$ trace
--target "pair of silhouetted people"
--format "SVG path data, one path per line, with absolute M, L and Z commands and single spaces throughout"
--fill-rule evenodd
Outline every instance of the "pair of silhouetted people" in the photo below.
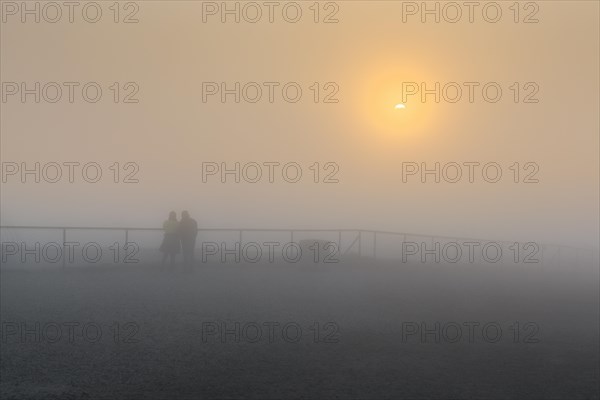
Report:
M 191 217 L 187 211 L 183 211 L 181 215 L 181 220 L 177 221 L 176 212 L 170 212 L 168 220 L 163 223 L 164 237 L 160 249 L 163 253 L 162 266 L 165 265 L 167 258 L 170 258 L 170 265 L 174 265 L 176 255 L 181 251 L 183 255 L 184 264 L 188 267 L 193 266 L 194 256 L 195 244 L 198 231 L 197 222 Z

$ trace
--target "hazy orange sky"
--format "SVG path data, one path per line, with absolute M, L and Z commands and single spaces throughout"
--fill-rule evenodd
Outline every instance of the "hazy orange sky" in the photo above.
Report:
M 96 162 L 102 166 L 103 180 L 90 184 L 77 177 L 75 183 L 22 182 L 13 176 L 2 184 L 1 203 L 2 225 L 52 225 L 159 226 L 170 210 L 188 209 L 203 227 L 357 228 L 598 246 L 599 124 L 599 3 L 594 1 L 539 1 L 538 24 L 514 23 L 509 2 L 501 2 L 504 17 L 497 23 L 488 23 L 476 11 L 474 23 L 421 22 L 418 15 L 402 20 L 402 1 L 338 1 L 337 24 L 314 23 L 310 2 L 300 2 L 304 17 L 297 23 L 288 23 L 276 13 L 276 21 L 221 23 L 218 16 L 202 20 L 202 1 L 138 1 L 137 24 L 113 23 L 108 2 L 101 2 L 104 13 L 101 22 L 21 23 L 18 17 L 3 14 L 0 43 L 2 83 L 97 82 L 103 89 L 103 98 L 93 105 L 82 100 L 77 90 L 75 103 L 21 102 L 18 94 L 1 103 L 1 157 L 3 163 Z M 213 176 L 203 183 L 202 163 L 297 162 L 302 167 L 303 179 L 291 184 L 277 176 L 274 183 L 224 182 Z M 297 103 L 285 102 L 277 89 L 274 102 L 220 102 L 216 95 L 203 102 L 203 82 L 281 82 L 298 82 L 304 93 Z M 452 82 L 496 82 L 504 91 L 498 103 L 485 102 L 478 88 L 473 104 L 464 98 L 456 103 L 409 97 L 406 110 L 393 109 L 402 99 L 402 82 L 425 82 L 428 88 Z M 477 174 L 474 182 L 421 182 L 417 175 L 403 182 L 402 163 L 499 163 L 504 176 L 498 183 L 488 183 Z M 136 82 L 138 104 L 114 103 L 109 85 Z M 138 183 L 113 183 L 110 164 L 136 162 Z M 538 183 L 513 183 L 512 164 L 536 163 Z M 322 181 L 326 162 L 336 163 L 338 183 L 314 183 L 312 165 L 319 161 Z M 537 103 L 523 103 L 526 82 L 538 86 Z M 521 88 L 519 103 L 514 103 L 511 87 L 517 81 Z M 322 103 L 322 98 L 337 88 L 336 103 Z M 319 103 L 314 103 L 310 86 L 319 82 Z

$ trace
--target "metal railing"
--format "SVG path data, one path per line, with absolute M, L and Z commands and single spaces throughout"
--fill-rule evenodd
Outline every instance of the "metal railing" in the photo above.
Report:
M 403 244 L 407 238 L 418 238 L 422 241 L 428 241 L 433 245 L 436 239 L 457 242 L 467 242 L 471 241 L 480 242 L 491 242 L 509 244 L 518 243 L 513 241 L 503 241 L 462 237 L 455 237 L 439 235 L 430 235 L 414 233 L 408 233 L 359 229 L 286 229 L 276 228 L 272 229 L 256 228 L 200 228 L 197 232 L 221 232 L 236 233 L 240 244 L 244 244 L 244 233 L 254 233 L 258 232 L 269 233 L 283 233 L 288 234 L 292 243 L 298 233 L 337 233 L 337 245 L 341 254 L 346 256 L 356 245 L 359 258 L 363 256 L 363 244 L 365 244 L 364 236 L 372 235 L 372 250 L 367 256 L 377 259 L 377 245 L 379 237 L 384 236 L 400 237 Z M 142 232 L 146 231 L 163 232 L 163 228 L 117 227 L 47 226 L 17 226 L 8 225 L 0 227 L 0 229 L 33 230 L 54 230 L 62 232 L 63 246 L 67 241 L 67 231 L 120 231 L 124 233 L 125 245 L 129 243 L 130 232 Z M 578 253 L 585 252 L 597 258 L 597 251 L 593 249 L 576 247 L 554 244 L 543 244 L 541 246 L 542 265 L 544 260 L 544 255 L 554 250 L 554 255 L 549 255 L 560 260 L 561 254 L 567 251 Z M 356 235 L 350 244 L 344 251 L 342 247 L 342 237 L 344 233 L 355 233 Z M 64 256 L 62 262 L 64 268 L 66 261 Z

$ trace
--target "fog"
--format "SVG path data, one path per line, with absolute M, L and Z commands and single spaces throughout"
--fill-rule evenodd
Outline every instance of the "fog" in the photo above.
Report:
M 3 102 L 2 107 L 2 161 L 18 163 L 17 172 L 3 164 L 2 216 L 4 225 L 96 226 L 160 227 L 169 210 L 189 210 L 205 228 L 362 229 L 598 246 L 598 45 L 597 4 L 584 2 L 544 4 L 536 14 L 539 23 L 514 23 L 514 12 L 504 5 L 502 17 L 496 24 L 484 21 L 479 6 L 470 24 L 466 8 L 461 22 L 435 22 L 434 15 L 421 24 L 421 12 L 412 16 L 398 3 L 337 3 L 336 23 L 314 23 L 314 12 L 303 3 L 303 18 L 292 24 L 274 14 L 274 22 L 239 22 L 203 11 L 206 2 L 179 3 L 166 7 L 160 2 L 139 3 L 138 23 L 113 23 L 114 12 L 106 7 L 99 23 L 87 23 L 77 8 L 73 22 L 41 23 L 20 23 L 21 11 L 5 16 L 2 31 Z M 99 86 L 103 94 L 95 104 L 84 100 L 83 87 L 91 81 Z M 32 92 L 39 81 L 39 104 L 31 93 L 22 101 L 21 82 Z M 496 83 L 503 93 L 495 104 L 484 99 L 483 87 L 490 82 L 488 98 L 495 99 Z M 42 90 L 50 81 L 60 85 L 63 97 L 54 103 L 55 86 Z M 40 184 L 33 174 L 21 177 L 22 169 L 34 169 L 39 162 Z M 56 173 L 50 162 L 61 164 L 61 179 L 50 184 Z M 240 89 L 222 99 L 221 84 L 233 92 L 238 81 Z M 336 11 L 321 4 L 320 20 Z M 406 96 L 407 110 L 392 109 Z M 238 173 L 221 177 L 222 170 L 235 170 L 238 162 Z M 256 85 L 263 94 L 254 104 L 246 100 L 256 99 Z M 456 82 L 463 95 L 454 103 L 456 88 Z M 296 85 L 303 94 L 294 104 Z M 436 92 L 421 100 L 423 89 Z M 96 86 L 85 89 L 94 100 Z M 521 20 L 533 11 L 521 9 Z M 404 177 L 413 164 L 419 169 Z M 422 177 L 423 169 L 438 171 Z M 69 102 L 69 85 L 71 81 L 73 103 Z M 123 8 L 121 18 L 134 11 Z
M 323 1 L 271 2 L 136 1 L 132 2 L 12 2 L 0 2 L 0 309 L 1 323 L 0 397 L 9 399 L 150 398 L 463 398 L 598 398 L 600 190 L 599 138 L 600 126 L 600 5 L 592 1 L 486 2 Z

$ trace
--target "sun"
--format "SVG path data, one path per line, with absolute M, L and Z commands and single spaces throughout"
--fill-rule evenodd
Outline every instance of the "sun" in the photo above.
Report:
M 360 86 L 355 87 L 357 91 L 353 105 L 365 128 L 370 133 L 370 137 L 383 139 L 398 138 L 406 143 L 406 139 L 423 140 L 423 137 L 433 132 L 435 128 L 445 117 L 437 103 L 418 101 L 421 99 L 415 97 L 409 98 L 403 90 L 404 83 L 411 82 L 423 82 L 429 80 L 436 75 L 434 70 L 418 60 L 411 60 L 411 64 L 406 64 L 407 60 L 399 59 L 385 59 L 372 61 L 358 75 L 365 77 L 360 80 Z

